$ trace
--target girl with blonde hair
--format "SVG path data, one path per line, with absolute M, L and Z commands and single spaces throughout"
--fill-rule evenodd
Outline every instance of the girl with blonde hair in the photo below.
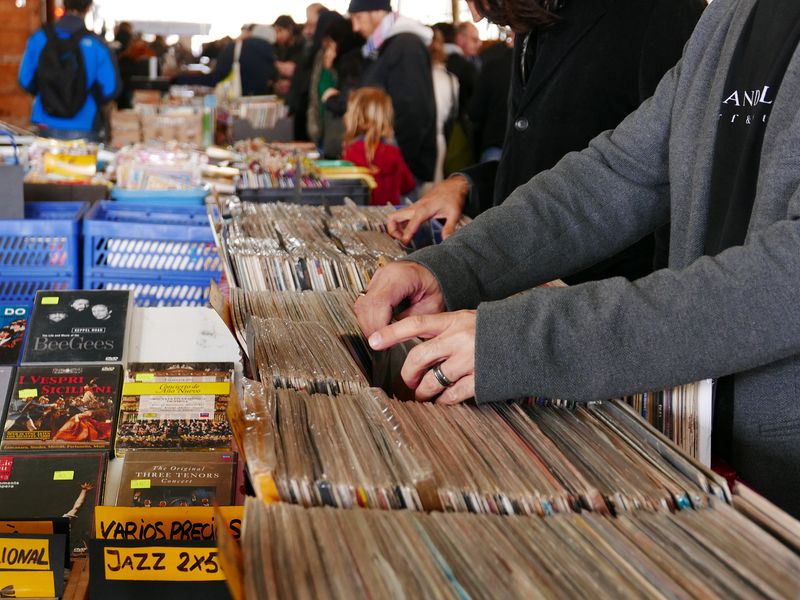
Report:
M 344 117 L 345 129 L 343 159 L 370 169 L 378 185 L 372 192 L 370 205 L 399 204 L 402 196 L 416 189 L 416 180 L 407 165 L 399 148 L 395 143 L 393 126 L 394 114 L 391 99 L 381 88 L 365 87 L 354 91 L 349 97 L 347 110 Z

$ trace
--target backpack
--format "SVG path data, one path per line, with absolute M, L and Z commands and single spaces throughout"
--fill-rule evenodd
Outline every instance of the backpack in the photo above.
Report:
M 80 41 L 89 32 L 82 27 L 67 38 L 59 38 L 52 24 L 43 26 L 48 40 L 41 52 L 37 68 L 36 81 L 39 95 L 44 111 L 49 115 L 62 118 L 72 118 L 82 109 L 88 97 L 87 78 L 83 55 L 80 46 Z

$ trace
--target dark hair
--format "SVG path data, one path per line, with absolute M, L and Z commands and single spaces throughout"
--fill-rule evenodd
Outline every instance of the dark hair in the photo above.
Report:
M 297 27 L 295 22 L 290 15 L 281 15 L 274 21 L 274 27 L 279 27 L 290 31 L 294 33 Z
M 437 30 L 442 34 L 443 39 L 446 44 L 455 44 L 455 28 L 452 23 L 444 22 L 433 24 L 432 29 Z
M 490 21 L 498 25 L 507 26 L 517 33 L 523 33 L 552 26 L 559 21 L 559 17 L 554 12 L 562 5 L 564 0 L 475 0 L 475 5 L 478 11 Z
M 359 48 L 366 42 L 360 34 L 354 32 L 352 28 L 352 22 L 348 19 L 341 20 L 335 20 L 326 30 L 326 36 L 336 43 L 337 47 L 337 56 L 342 56 L 354 49 Z
M 85 13 L 89 8 L 92 4 L 92 0 L 64 0 L 64 7 L 65 11 L 75 11 L 81 13 Z

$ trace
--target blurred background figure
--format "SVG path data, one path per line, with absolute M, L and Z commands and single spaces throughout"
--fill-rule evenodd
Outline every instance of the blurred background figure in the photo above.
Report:
M 173 78 L 172 83 L 182 85 L 201 85 L 214 87 L 230 76 L 236 62 L 239 66 L 242 96 L 265 95 L 271 93 L 276 74 L 273 44 L 276 38 L 275 30 L 269 25 L 254 25 L 249 28 L 243 28 L 242 33 L 238 39 L 227 44 L 220 53 L 212 72 L 205 74 L 196 74 L 190 73 L 179 75 Z
M 447 69 L 444 37 L 441 30 L 433 26 L 433 37 L 430 47 L 432 66 L 433 87 L 436 105 L 436 143 L 437 147 L 433 183 L 437 183 L 443 180 L 445 156 L 447 151 L 447 138 L 446 133 L 450 133 L 459 115 L 459 94 L 460 86 L 458 78 Z
M 481 66 L 472 96 L 466 109 L 470 117 L 475 151 L 479 163 L 500 160 L 508 117 L 508 96 L 511 84 L 513 53 L 513 32 L 507 42 L 497 42 L 481 53 Z
M 289 114 L 294 118 L 294 139 L 299 140 L 306 140 L 310 139 L 307 129 L 307 114 L 311 73 L 315 56 L 319 48 L 315 48 L 314 37 L 319 16 L 323 11 L 327 12 L 324 6 L 318 3 L 313 3 L 306 8 L 306 21 L 302 29 L 303 56 L 296 64 L 287 99 L 287 104 L 289 108 Z
M 64 0 L 65 15 L 59 20 L 39 29 L 29 38 L 20 66 L 18 80 L 22 88 L 35 97 L 30 121 L 44 136 L 63 139 L 88 138 L 98 140 L 105 137 L 107 126 L 103 111 L 104 105 L 116 98 L 120 90 L 119 74 L 115 54 L 100 37 L 85 29 L 85 18 L 92 5 L 92 0 Z
M 304 42 L 297 25 L 289 15 L 280 15 L 273 25 L 275 32 L 275 65 L 277 76 L 274 86 L 274 93 L 282 97 L 288 96 L 292 80 L 298 64 L 303 60 L 304 50 Z
M 417 180 L 418 186 L 433 180 L 436 160 L 436 109 L 433 88 L 430 53 L 428 49 L 433 35 L 432 30 L 417 21 L 393 12 L 389 0 L 351 0 L 349 8 L 354 30 L 364 36 L 367 40 L 363 51 L 367 59 L 361 86 L 381 87 L 391 96 L 395 116 L 394 125 L 397 141 L 406 162 Z
M 403 195 L 408 193 L 416 188 L 416 181 L 395 142 L 393 125 L 394 119 L 392 102 L 388 94 L 379 88 L 363 87 L 353 92 L 350 96 L 347 112 L 344 118 L 346 128 L 343 158 L 359 166 L 369 168 L 378 185 L 372 192 L 370 205 L 399 204 Z

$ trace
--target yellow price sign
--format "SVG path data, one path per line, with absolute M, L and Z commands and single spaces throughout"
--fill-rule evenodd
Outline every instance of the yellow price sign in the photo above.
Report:
M 0 571 L 0 590 L 10 598 L 52 598 L 56 596 L 54 574 L 49 571 Z
M 151 479 L 135 479 L 130 481 L 130 489 L 149 489 L 151 486 Z
M 14 536 L 0 538 L 0 570 L 34 571 L 51 570 L 48 538 L 26 538 Z
M 47 296 L 41 298 L 41 305 L 57 305 L 59 302 L 59 297 Z
M 19 389 L 18 395 L 20 399 L 24 399 L 36 397 L 38 396 L 38 389 L 29 388 L 25 389 Z
M 136 547 L 111 547 L 103 548 L 103 566 L 106 580 L 149 581 L 222 581 L 225 577 L 218 560 L 218 550 L 214 547 L 170 547 L 158 546 Z
M 54 481 L 72 481 L 74 478 L 74 470 L 62 470 L 60 471 L 54 471 L 53 478 Z
M 33 520 L 31 521 L 0 521 L 0 533 L 5 534 L 23 534 L 46 535 L 52 535 L 54 532 L 54 526 L 52 521 L 48 520 L 38 521 Z
M 218 525 L 225 527 L 237 540 L 240 536 L 243 513 L 243 506 L 219 507 L 219 512 L 224 520 L 223 524 L 216 521 L 214 507 L 126 507 L 96 506 L 95 511 L 95 533 L 97 538 L 109 540 L 132 540 L 154 542 L 166 540 L 171 541 L 209 541 L 215 539 Z

